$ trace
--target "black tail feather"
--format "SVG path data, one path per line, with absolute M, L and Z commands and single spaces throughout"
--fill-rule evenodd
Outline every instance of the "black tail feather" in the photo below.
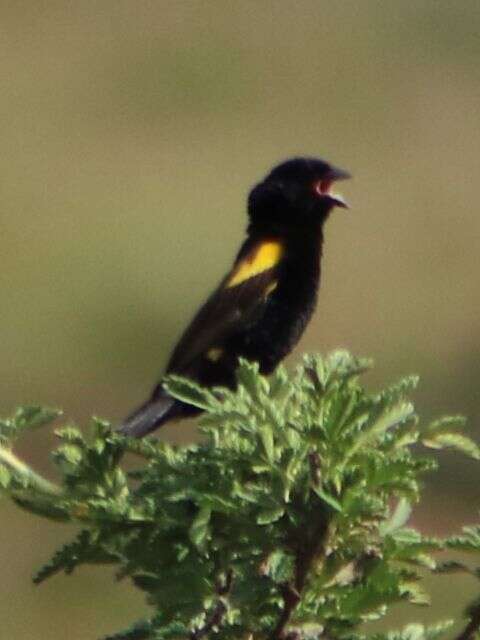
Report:
M 166 395 L 153 400 L 148 401 L 140 407 L 133 413 L 121 424 L 117 430 L 120 434 L 132 437 L 140 438 L 144 436 L 163 425 L 164 423 L 173 418 L 176 413 L 175 409 L 178 401 Z

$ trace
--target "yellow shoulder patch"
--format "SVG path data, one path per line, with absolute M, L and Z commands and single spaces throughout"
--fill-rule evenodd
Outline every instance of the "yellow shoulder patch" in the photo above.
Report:
M 206 358 L 212 362 L 218 362 L 224 354 L 224 350 L 218 347 L 214 347 L 210 349 L 209 350 L 206 355 Z
M 251 278 L 277 265 L 281 259 L 284 253 L 284 246 L 279 240 L 269 240 L 260 243 L 254 247 L 253 251 L 241 261 L 239 262 L 226 284 L 226 288 L 234 287 Z

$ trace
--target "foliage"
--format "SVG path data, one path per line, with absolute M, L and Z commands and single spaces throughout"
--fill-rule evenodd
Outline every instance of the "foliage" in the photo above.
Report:
M 82 523 L 80 534 L 56 553 L 34 578 L 38 584 L 59 571 L 71 572 L 82 563 L 113 563 L 120 577 L 129 577 L 147 596 L 155 615 L 110 639 L 149 640 L 214 635 L 219 638 L 261 637 L 282 638 L 362 638 L 358 628 L 364 621 L 378 619 L 395 603 L 427 604 L 428 596 L 421 586 L 425 571 L 471 570 L 459 563 L 439 562 L 434 553 L 444 549 L 480 552 L 480 527 L 471 527 L 449 540 L 432 539 L 407 526 L 412 505 L 420 499 L 422 475 L 437 469 L 434 459 L 418 454 L 416 442 L 431 448 L 451 447 L 480 460 L 480 448 L 464 434 L 462 418 L 446 418 L 422 427 L 407 394 L 416 387 L 417 378 L 408 377 L 379 393 L 369 393 L 357 380 L 370 364 L 341 351 L 324 358 L 309 355 L 291 377 L 281 366 L 268 380 L 260 375 L 256 364 L 242 361 L 237 372 L 238 389 L 234 392 L 225 389 L 205 390 L 187 380 L 171 377 L 164 383 L 172 395 L 205 410 L 200 425 L 202 443 L 176 447 L 153 439 L 138 441 L 116 435 L 105 422 L 94 418 L 90 440 L 72 425 L 56 431 L 61 443 L 52 456 L 62 478 L 58 487 L 40 477 L 14 455 L 13 443 L 26 429 L 53 421 L 59 412 L 32 407 L 18 410 L 11 419 L 0 421 L 0 486 L 22 507 L 45 517 Z M 448 624 L 428 628 L 410 624 L 402 632 L 372 636 L 376 640 L 431 640 L 445 634 Z M 128 474 L 120 465 L 125 452 L 141 457 L 142 465 Z M 470 607 L 468 624 L 472 625 L 479 606 Z

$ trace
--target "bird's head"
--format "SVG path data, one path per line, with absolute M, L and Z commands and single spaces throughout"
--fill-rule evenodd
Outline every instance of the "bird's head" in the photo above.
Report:
M 314 158 L 295 158 L 286 161 L 277 166 L 258 184 L 251 191 L 248 203 L 248 211 L 252 226 L 269 228 L 273 231 L 322 224 L 335 206 L 349 208 L 344 199 L 338 194 L 332 191 L 332 186 L 336 181 L 351 178 L 350 174 L 322 160 Z

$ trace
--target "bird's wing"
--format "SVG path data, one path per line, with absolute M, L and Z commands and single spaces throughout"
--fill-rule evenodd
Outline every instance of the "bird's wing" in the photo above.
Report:
M 222 347 L 229 337 L 247 330 L 260 318 L 268 302 L 270 296 L 276 287 L 283 250 L 273 242 L 254 243 L 246 242 L 233 267 L 204 305 L 200 309 L 178 343 L 170 359 L 167 369 L 167 373 L 175 373 L 194 377 L 204 358 L 215 361 L 216 357 L 222 354 Z M 160 383 L 153 391 L 151 398 L 125 420 L 119 429 L 120 433 L 140 438 L 173 418 L 191 414 L 192 408 L 187 413 L 181 402 L 171 398 Z
M 199 311 L 181 338 L 172 355 L 167 367 L 167 371 L 188 375 L 190 368 L 195 365 L 199 358 L 210 354 L 214 360 L 216 349 L 220 349 L 228 338 L 247 329 L 262 315 L 271 294 L 277 286 L 278 270 L 283 254 L 283 250 L 279 243 L 263 242 L 243 249 L 233 268 Z

